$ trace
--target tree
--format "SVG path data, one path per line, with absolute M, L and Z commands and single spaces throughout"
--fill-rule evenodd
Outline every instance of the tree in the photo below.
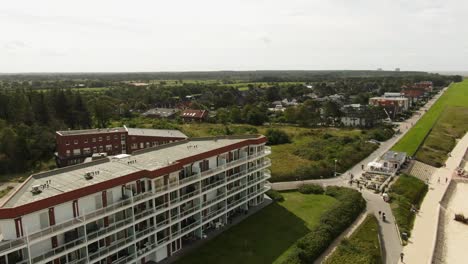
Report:
M 268 140 L 268 142 L 267 142 L 269 145 L 273 145 L 289 143 L 291 142 L 289 135 L 285 132 L 279 129 L 268 129 L 266 132 L 266 136 Z

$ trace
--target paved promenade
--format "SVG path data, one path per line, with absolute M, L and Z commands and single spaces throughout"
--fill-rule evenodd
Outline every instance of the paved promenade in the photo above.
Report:
M 438 206 L 456 168 L 459 164 L 465 153 L 468 147 L 468 132 L 456 145 L 446 163 L 446 167 L 439 168 L 432 176 L 429 186 L 429 190 L 422 204 L 419 212 L 416 217 L 415 224 L 408 245 L 403 249 L 404 257 L 404 262 L 398 262 L 401 263 L 421 263 L 423 264 L 430 263 L 433 249 L 434 241 L 437 230 Z

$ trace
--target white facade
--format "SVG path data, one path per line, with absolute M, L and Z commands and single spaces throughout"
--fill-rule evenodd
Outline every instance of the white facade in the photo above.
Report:
M 3 240 L 0 244 L 0 263 L 78 263 L 143 263 L 150 260 L 159 262 L 196 240 L 205 238 L 211 231 L 227 224 L 237 215 L 263 202 L 264 193 L 269 189 L 265 184 L 270 175 L 268 168 L 271 163 L 267 156 L 272 152 L 263 144 L 247 146 L 186 165 L 182 171 L 175 171 L 156 178 L 144 178 L 79 198 L 76 202 L 68 201 L 50 208 L 37 211 L 21 217 L 22 236 L 17 238 L 18 226 L 14 219 L 0 219 Z M 53 210 L 55 224 L 51 226 L 49 210 Z

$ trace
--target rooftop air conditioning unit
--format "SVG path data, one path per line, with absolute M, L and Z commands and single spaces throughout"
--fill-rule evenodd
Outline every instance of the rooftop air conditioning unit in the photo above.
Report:
M 93 175 L 90 173 L 85 173 L 84 177 L 86 180 L 90 180 L 93 179 Z
M 31 191 L 31 193 L 36 194 L 38 194 L 42 192 L 41 188 L 40 190 L 40 185 L 33 185 Z

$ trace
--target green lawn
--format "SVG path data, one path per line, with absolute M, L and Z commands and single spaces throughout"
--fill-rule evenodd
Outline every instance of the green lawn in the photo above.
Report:
M 226 231 L 217 237 L 203 245 L 176 262 L 177 264 L 193 263 L 208 264 L 212 263 L 235 264 L 250 264 L 273 263 L 280 260 L 296 241 L 307 233 L 318 224 L 321 214 L 330 208 L 337 202 L 334 198 L 324 195 L 304 195 L 297 192 L 287 192 L 283 194 L 285 201 L 278 203 L 273 203 L 240 223 Z
M 462 81 L 464 82 L 452 84 L 450 87 L 427 112 L 411 129 L 392 149 L 396 151 L 400 151 L 407 152 L 407 155 L 414 156 L 419 147 L 423 142 L 426 136 L 434 125 L 435 125 L 442 113 L 447 107 L 456 106 L 468 107 L 468 80 Z
M 400 231 L 400 233 L 406 232 L 409 236 L 414 225 L 415 214 L 410 211 L 412 205 L 419 207 L 423 200 L 428 190 L 428 186 L 424 182 L 417 178 L 412 176 L 402 174 L 397 180 L 391 187 L 390 195 L 391 199 L 391 207 Z
M 344 263 L 363 264 L 378 264 L 382 263 L 382 258 L 378 234 L 379 230 L 378 221 L 374 215 L 368 215 L 362 224 L 358 228 L 350 238 L 342 241 L 336 250 L 325 262 L 325 264 L 340 264 Z

